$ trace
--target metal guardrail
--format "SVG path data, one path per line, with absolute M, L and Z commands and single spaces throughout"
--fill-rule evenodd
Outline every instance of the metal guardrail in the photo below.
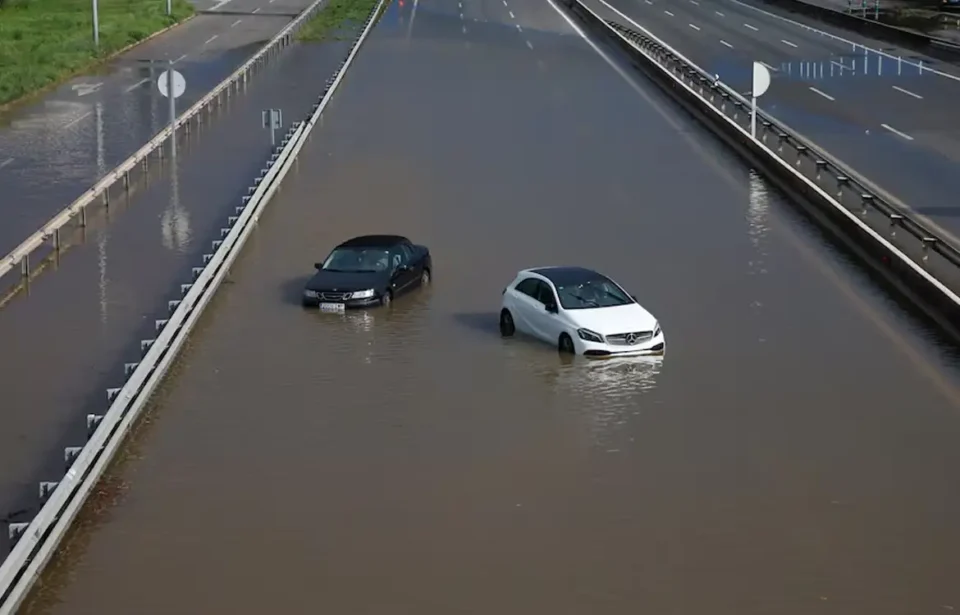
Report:
M 62 245 L 60 230 L 75 220 L 81 226 L 86 226 L 87 208 L 101 198 L 104 205 L 109 205 L 109 190 L 122 179 L 124 191 L 130 189 L 130 173 L 140 165 L 146 170 L 150 155 L 156 152 L 162 157 L 164 145 L 170 137 L 171 127 L 167 126 L 146 144 L 108 173 L 89 189 L 0 260 L 0 279 L 19 265 L 22 277 L 29 277 L 31 272 L 30 257 L 32 253 L 49 242 L 54 251 L 59 251 Z M 319 11 L 326 0 L 314 0 L 310 5 L 263 46 L 259 51 L 177 118 L 175 128 L 190 132 L 192 122 L 202 123 L 202 112 L 222 104 L 224 97 L 229 97 L 234 89 L 239 90 L 257 69 L 265 65 L 270 56 L 286 48 L 293 40 L 294 35 L 304 23 Z
M 820 5 L 802 0 L 761 0 L 765 3 L 778 6 L 788 11 L 809 16 L 830 24 L 899 45 L 915 51 L 950 61 L 956 61 L 960 56 L 960 45 L 948 40 L 925 34 L 917 31 Z
M 572 9 L 586 12 L 591 20 L 603 25 L 610 34 L 615 36 L 699 100 L 702 106 L 711 111 L 807 185 L 840 214 L 885 248 L 886 253 L 897 259 L 941 293 L 950 304 L 960 310 L 960 250 L 909 212 L 888 202 L 868 188 L 868 182 L 842 162 L 817 147 L 794 130 L 761 109 L 757 113 L 757 137 L 750 138 L 751 105 L 747 98 L 698 66 L 638 24 L 636 29 L 604 19 L 580 0 L 564 0 Z
M 263 210 L 292 166 L 307 137 L 328 104 L 388 0 L 379 0 L 335 75 L 326 82 L 324 92 L 307 118 L 291 127 L 236 209 L 236 215 L 228 217 L 228 226 L 221 229 L 221 238 L 212 242 L 212 252 L 202 256 L 203 266 L 193 268 L 193 282 L 181 285 L 181 298 L 168 302 L 169 318 L 155 321 L 157 338 L 141 341 L 142 358 L 139 362 L 125 364 L 127 378 L 122 387 L 106 390 L 110 407 L 104 415 L 87 415 L 90 436 L 85 446 L 65 448 L 65 457 L 68 468 L 61 481 L 40 483 L 40 497 L 46 501 L 31 523 L 10 523 L 8 532 L 16 544 L 0 567 L 0 615 L 13 615 L 23 602 L 57 548 L 88 497 L 120 447 L 126 435 L 143 410 L 225 277 L 257 223 Z

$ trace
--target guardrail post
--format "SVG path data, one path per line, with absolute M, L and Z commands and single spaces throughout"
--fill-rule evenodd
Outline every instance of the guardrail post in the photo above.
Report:
M 816 172 L 816 179 L 819 183 L 821 181 L 822 177 L 823 170 L 826 168 L 827 162 L 823 160 L 815 160 Z
M 22 277 L 29 277 L 30 269 L 29 258 L 29 254 L 24 254 L 20 261 L 21 269 L 21 273 Z
M 56 488 L 59 482 L 57 481 L 41 481 L 39 484 L 39 498 L 41 502 L 46 500 L 49 496 Z
M 937 243 L 937 238 L 931 237 L 925 237 L 921 239 L 922 243 L 922 260 L 926 262 L 928 260 L 929 254 L 928 249 Z
M 765 120 L 761 120 L 760 122 L 762 129 L 761 141 L 764 143 L 766 142 L 767 134 L 771 127 L 771 123 Z
M 52 235 L 53 243 L 54 250 L 58 251 L 61 249 L 61 245 L 60 228 L 58 228 L 53 231 Z
M 24 522 L 8 523 L 8 538 L 12 546 L 20 537 L 21 537 L 28 527 L 29 523 Z
M 87 430 L 87 435 L 88 439 L 92 436 L 96 429 L 99 425 L 103 418 L 103 415 L 92 414 L 88 414 L 86 418 Z
M 796 166 L 800 166 L 803 157 L 806 153 L 808 149 L 806 146 L 800 145 L 795 145 L 796 162 Z
M 87 226 L 86 213 L 86 206 L 82 206 L 79 211 L 78 215 L 79 219 L 79 224 L 82 228 Z
M 65 468 L 68 469 L 74 462 L 79 455 L 83 448 L 78 446 L 74 446 L 72 447 L 66 447 L 64 450 L 64 456 Z
M 874 196 L 870 194 L 861 194 L 861 215 L 866 216 L 870 207 L 874 205 Z
M 779 153 L 783 153 L 783 146 L 787 136 L 784 132 L 778 132 L 778 144 L 777 149 Z
M 129 172 L 125 171 L 123 175 L 123 186 L 125 190 L 129 190 L 130 185 L 130 181 Z
M 849 185 L 849 178 L 842 175 L 836 176 L 837 188 L 837 196 L 838 200 L 842 198 L 844 186 Z
M 905 217 L 900 214 L 894 213 L 889 215 L 890 227 L 890 234 L 892 238 L 896 235 L 896 228 Z

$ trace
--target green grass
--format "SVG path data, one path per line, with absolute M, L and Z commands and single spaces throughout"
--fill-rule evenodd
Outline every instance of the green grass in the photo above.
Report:
M 299 40 L 307 42 L 316 42 L 323 41 L 336 36 L 338 32 L 353 25 L 362 24 L 376 4 L 378 0 L 330 0 L 320 11 L 320 12 L 302 27 L 297 36 Z
M 32 93 L 92 67 L 107 56 L 189 16 L 194 10 L 187 0 L 173 0 L 173 17 L 167 17 L 165 0 L 99 0 L 100 50 L 93 47 L 91 0 L 0 0 L 0 106 Z

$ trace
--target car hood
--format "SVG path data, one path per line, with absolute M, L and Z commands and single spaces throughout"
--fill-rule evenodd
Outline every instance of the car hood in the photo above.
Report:
M 578 328 L 585 328 L 604 335 L 653 330 L 657 322 L 654 316 L 637 303 L 627 305 L 610 307 L 571 310 L 565 311 Z
M 319 270 L 306 284 L 306 289 L 317 291 L 329 291 L 350 292 L 373 288 L 378 289 L 384 286 L 389 278 L 387 272 L 342 272 Z

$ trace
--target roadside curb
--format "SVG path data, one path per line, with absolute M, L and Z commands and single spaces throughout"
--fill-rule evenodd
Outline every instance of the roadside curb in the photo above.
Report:
M 182 20 L 155 32 L 142 39 L 113 52 L 102 58 L 98 58 L 82 68 L 48 84 L 42 88 L 24 95 L 19 98 L 0 104 L 0 114 L 7 112 L 19 106 L 32 102 L 37 98 L 48 93 L 72 79 L 86 74 L 92 70 L 105 64 L 141 45 L 187 23 L 200 14 L 195 12 Z

